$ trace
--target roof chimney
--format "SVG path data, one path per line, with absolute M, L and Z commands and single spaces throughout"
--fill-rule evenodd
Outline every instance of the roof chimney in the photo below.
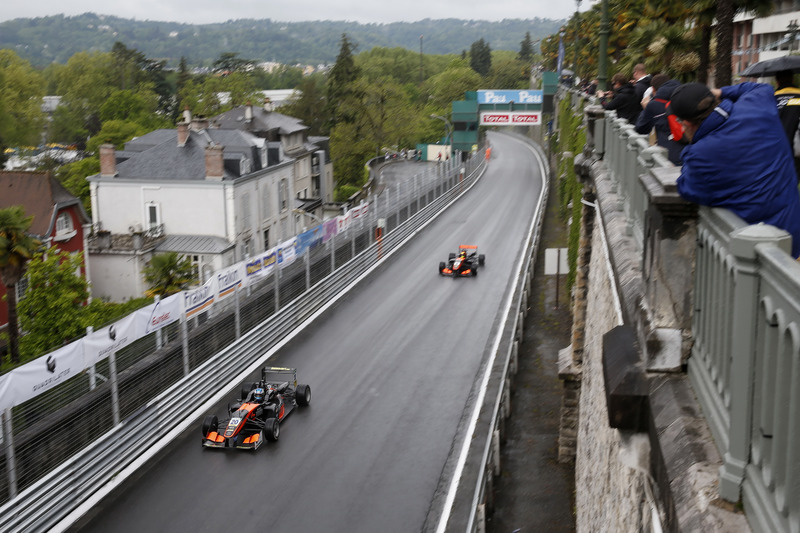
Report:
M 116 166 L 116 161 L 115 148 L 113 144 L 104 144 L 99 147 L 100 159 L 100 175 L 103 177 L 113 177 L 117 175 Z
M 270 98 L 266 97 L 264 100 L 264 111 L 269 112 L 273 111 L 274 107 L 272 103 Z
M 209 144 L 205 149 L 206 180 L 223 180 L 224 168 L 223 146 L 219 145 L 213 145 Z
M 192 117 L 191 125 L 191 129 L 195 131 L 202 131 L 208 128 L 209 124 L 208 119 L 202 116 Z
M 188 106 L 186 106 L 183 112 L 183 121 L 187 123 L 191 123 L 192 119 L 192 115 L 190 110 Z
M 245 122 L 248 122 L 246 123 L 252 122 L 253 118 L 253 110 L 252 105 L 250 101 L 248 101 L 245 108 Z
M 186 122 L 181 122 L 177 124 L 177 139 L 178 147 L 184 147 L 189 136 L 189 124 Z

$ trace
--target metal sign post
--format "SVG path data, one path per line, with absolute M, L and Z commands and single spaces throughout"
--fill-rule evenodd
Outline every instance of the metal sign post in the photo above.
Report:
M 567 248 L 549 248 L 545 250 L 545 275 L 556 275 L 555 300 L 555 309 L 558 309 L 560 276 L 561 273 L 567 273 L 569 270 L 567 259 Z

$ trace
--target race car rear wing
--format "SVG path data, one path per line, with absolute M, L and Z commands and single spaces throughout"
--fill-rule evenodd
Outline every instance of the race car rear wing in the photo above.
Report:
M 262 381 L 277 383 L 288 381 L 295 387 L 297 387 L 296 368 L 277 367 L 262 367 Z
M 459 248 L 459 250 L 463 250 L 461 249 L 468 250 L 477 250 L 478 246 L 476 245 L 460 245 Z

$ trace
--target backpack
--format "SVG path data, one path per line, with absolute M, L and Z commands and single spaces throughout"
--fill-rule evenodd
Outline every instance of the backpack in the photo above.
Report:
M 670 130 L 671 134 L 671 139 L 677 142 L 686 144 L 688 140 L 684 138 L 684 130 L 677 117 L 669 112 L 670 101 L 659 99 L 654 99 L 657 101 L 665 104 L 665 112 Z

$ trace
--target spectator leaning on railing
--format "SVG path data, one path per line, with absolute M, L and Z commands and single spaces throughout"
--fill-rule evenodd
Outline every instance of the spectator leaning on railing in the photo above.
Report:
M 689 201 L 708 206 L 728 208 L 750 224 L 763 222 L 785 230 L 792 235 L 792 256 L 800 256 L 800 198 L 790 146 L 778 116 L 773 90 L 770 85 L 750 82 L 711 90 L 699 83 L 683 84 L 674 90 L 671 97 L 670 109 L 680 120 L 691 143 L 681 153 L 683 165 L 677 184 L 679 194 Z

